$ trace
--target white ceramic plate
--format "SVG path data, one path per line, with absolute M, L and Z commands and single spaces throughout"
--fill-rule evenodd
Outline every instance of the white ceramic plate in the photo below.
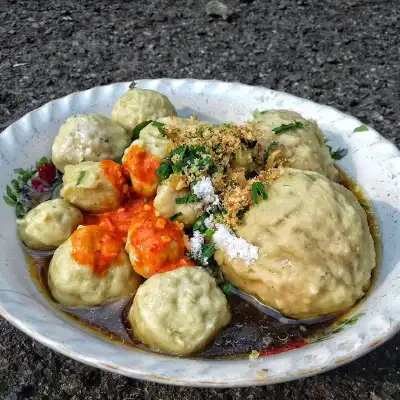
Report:
M 399 187 L 400 183 L 400 153 L 395 147 L 372 129 L 362 132 L 352 132 L 361 122 L 334 109 L 286 94 L 259 87 L 213 81 L 160 79 L 139 81 L 137 86 L 156 90 L 168 95 L 181 116 L 190 116 L 195 113 L 202 119 L 213 122 L 222 121 L 242 122 L 250 118 L 254 109 L 284 108 L 297 111 L 307 118 L 315 119 L 334 147 L 347 147 L 350 153 L 339 164 L 359 182 L 371 200 L 379 221 L 384 249 L 380 274 L 374 290 L 357 312 L 366 313 L 353 324 L 346 325 L 342 331 L 320 342 L 281 354 L 251 360 L 208 360 L 182 359 L 140 351 L 115 344 L 72 322 L 55 309 L 41 294 L 30 277 L 20 243 L 17 239 L 14 209 L 0 202 L 0 314 L 17 327 L 38 341 L 67 356 L 99 368 L 136 378 L 180 385 L 226 387 L 267 384 L 285 381 L 319 373 L 353 360 L 394 335 L 400 326 L 400 223 Z M 109 116 L 113 105 L 128 88 L 129 83 L 118 83 L 73 94 L 51 102 L 25 116 L 6 129 L 0 136 L 0 189 L 3 194 L 15 168 L 31 166 L 44 155 L 50 156 L 52 140 L 67 117 L 79 113 L 95 112 Z

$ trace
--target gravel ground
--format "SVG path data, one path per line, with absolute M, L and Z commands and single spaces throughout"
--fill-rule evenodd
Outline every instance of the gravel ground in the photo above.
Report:
M 208 78 L 262 85 L 333 106 L 354 116 L 371 125 L 396 144 L 400 144 L 400 121 L 397 115 L 400 103 L 400 49 L 399 44 L 400 4 L 399 0 L 261 0 L 225 1 L 233 13 L 228 21 L 206 15 L 206 2 L 193 0 L 131 1 L 92 0 L 78 1 L 12 1 L 0 0 L 0 131 L 27 112 L 53 99 L 97 85 L 146 77 L 185 77 Z M 266 387 L 224 390 L 177 388 L 134 380 L 99 371 L 56 354 L 24 335 L 0 318 L 0 399 L 177 399 L 372 399 L 400 399 L 400 374 L 399 335 L 372 353 L 359 360 L 332 372 L 295 382 Z

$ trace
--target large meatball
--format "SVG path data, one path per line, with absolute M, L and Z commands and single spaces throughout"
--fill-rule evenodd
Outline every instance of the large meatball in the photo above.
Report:
M 23 219 L 17 220 L 18 226 L 18 232 L 23 242 L 30 248 L 38 250 L 48 250 L 56 248 L 66 241 L 79 224 L 83 222 L 83 216 L 79 209 L 70 204 L 66 201 L 61 199 L 56 199 L 43 202 L 33 209 L 29 211 Z
M 354 195 L 344 187 L 327 179 L 322 175 L 314 172 L 289 169 L 280 177 L 270 184 L 268 191 L 269 198 L 252 207 L 248 212 L 235 234 L 259 248 L 259 258 L 250 265 L 243 260 L 230 258 L 221 249 L 216 252 L 217 262 L 221 265 L 225 277 L 232 283 L 244 291 L 257 297 L 266 304 L 291 317 L 298 318 L 309 318 L 342 311 L 354 305 L 357 300 L 363 296 L 370 284 L 371 273 L 376 263 L 374 245 L 370 232 L 365 212 Z
M 338 172 L 334 165 L 334 162 L 325 143 L 325 138 L 318 126 L 313 120 L 306 120 L 299 114 L 293 111 L 281 110 L 269 110 L 255 118 L 256 119 L 248 124 L 256 127 L 259 134 L 258 142 L 264 153 L 274 141 L 284 146 L 284 155 L 287 160 L 287 167 L 318 172 L 335 181 L 339 178 Z M 304 123 L 304 127 L 284 130 L 278 134 L 271 130 L 284 125 L 293 124 L 295 122 Z
M 104 160 L 100 162 L 87 161 L 76 165 L 70 165 L 66 166 L 63 178 L 63 188 L 61 192 L 62 197 L 79 208 L 89 212 L 100 212 L 113 210 L 118 208 L 123 200 L 124 192 L 128 189 L 127 182 L 122 169 L 120 165 L 110 160 Z
M 129 319 L 135 338 L 141 341 L 154 349 L 177 355 L 187 355 L 198 351 L 205 347 L 220 330 L 230 322 L 231 316 L 226 298 L 216 284 L 215 280 L 207 272 L 198 268 L 184 267 L 179 269 L 152 276 L 139 288 L 129 313 Z
M 68 118 L 66 122 L 61 126 L 59 132 L 54 141 L 52 149 L 52 160 L 54 164 L 59 170 L 63 172 L 66 165 L 73 165 L 78 164 L 84 161 L 98 161 L 106 159 L 117 160 L 121 159 L 124 151 L 129 145 L 130 141 L 130 137 L 123 127 L 114 122 L 109 118 L 95 114 L 82 114 Z
M 155 120 L 159 118 L 177 114 L 173 105 L 166 96 L 158 92 L 148 89 L 132 88 L 127 91 L 127 93 L 120 98 L 113 108 L 112 113 L 112 119 L 125 128 L 130 135 L 138 123 L 150 120 Z
M 86 226 L 80 228 L 63 244 L 56 250 L 49 267 L 48 282 L 51 293 L 56 300 L 65 306 L 98 306 L 126 295 L 135 293 L 141 282 L 141 278 L 133 270 L 128 257 L 123 248 L 123 242 L 108 232 L 104 232 L 97 226 Z

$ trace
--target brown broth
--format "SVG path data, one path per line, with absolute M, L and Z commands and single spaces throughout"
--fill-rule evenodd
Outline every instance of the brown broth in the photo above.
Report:
M 252 350 L 261 351 L 277 349 L 281 347 L 292 346 L 307 339 L 319 337 L 327 331 L 331 325 L 344 318 L 344 314 L 332 321 L 311 325 L 291 325 L 283 324 L 261 312 L 255 307 L 236 296 L 232 295 L 227 298 L 232 314 L 232 319 L 229 325 L 220 332 L 205 349 L 194 356 L 204 358 L 247 357 Z M 32 278 L 52 304 L 77 323 L 118 344 L 152 352 L 153 350 L 133 340 L 127 319 L 127 314 L 133 299 L 124 299 L 118 302 L 100 307 L 88 308 L 69 308 L 59 305 L 52 299 L 47 282 L 49 259 L 36 260 L 27 255 Z M 376 268 L 372 271 L 371 285 L 366 296 L 359 300 L 349 313 L 359 307 L 374 287 L 377 278 L 381 251 L 380 237 L 376 220 L 369 203 L 360 187 L 341 170 L 342 184 L 353 192 L 366 211 L 370 230 L 374 241 L 376 253 Z

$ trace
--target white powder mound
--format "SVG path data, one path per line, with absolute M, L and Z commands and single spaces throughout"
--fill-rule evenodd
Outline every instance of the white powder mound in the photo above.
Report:
M 210 178 L 206 177 L 199 180 L 193 187 L 193 193 L 204 201 L 205 205 L 208 206 L 207 209 L 211 209 L 213 207 L 217 207 L 220 203 L 219 197 L 215 193 L 215 191 Z
M 258 247 L 248 243 L 247 241 L 242 238 L 236 237 L 233 233 L 229 231 L 227 227 L 222 224 L 217 224 L 216 227 L 217 228 L 213 236 L 213 240 L 215 244 L 218 248 L 226 253 L 229 257 L 233 259 L 237 258 L 242 259 L 250 263 L 257 259 L 258 259 Z
M 210 229 L 214 228 L 213 217 L 212 213 L 209 217 L 205 218 L 204 223 L 205 227 L 209 229 Z
M 202 247 L 204 243 L 204 238 L 199 231 L 197 231 L 197 230 L 193 232 L 193 236 L 190 239 L 190 249 L 191 253 L 195 259 L 199 259 L 201 256 L 202 251 Z

